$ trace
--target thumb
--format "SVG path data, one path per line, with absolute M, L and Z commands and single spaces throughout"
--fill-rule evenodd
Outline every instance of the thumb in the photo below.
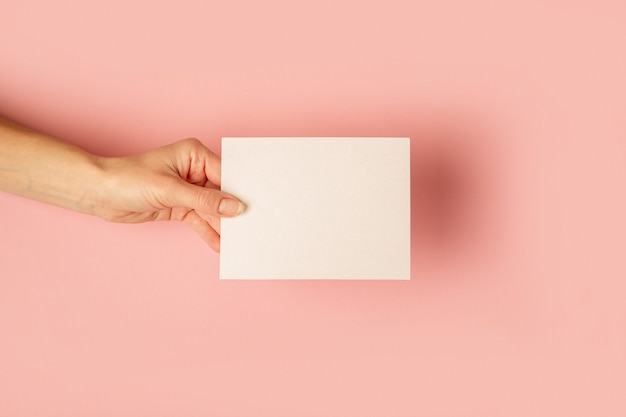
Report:
M 171 206 L 182 206 L 194 209 L 197 213 L 217 217 L 232 217 L 240 214 L 245 210 L 245 206 L 240 200 L 233 196 L 224 192 L 191 184 L 180 180 L 179 185 L 175 191 L 171 193 L 172 202 Z

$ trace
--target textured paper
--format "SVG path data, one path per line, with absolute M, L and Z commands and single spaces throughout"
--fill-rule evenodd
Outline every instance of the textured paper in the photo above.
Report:
M 238 217 L 221 220 L 220 279 L 410 279 L 410 142 L 408 138 L 222 138 L 222 190 L 237 196 L 247 205 L 247 211 Z

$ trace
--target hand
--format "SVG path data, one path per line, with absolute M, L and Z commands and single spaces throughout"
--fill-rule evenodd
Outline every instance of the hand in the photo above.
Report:
M 158 220 L 181 220 L 188 224 L 214 251 L 219 251 L 220 243 L 220 217 L 233 217 L 243 212 L 245 206 L 236 198 L 226 193 L 219 191 L 221 175 L 221 166 L 219 157 L 206 148 L 199 140 L 190 138 L 136 156 L 113 158 L 98 157 L 96 164 L 101 168 L 104 178 L 101 191 L 97 192 L 100 203 L 96 205 L 94 211 L 97 216 L 112 222 L 134 223 Z
M 214 250 L 219 251 L 220 217 L 234 216 L 244 211 L 244 205 L 234 197 L 219 191 L 221 172 L 220 159 L 196 139 L 188 139 L 135 156 L 112 158 L 96 156 L 68 143 L 20 125 L 0 116 L 0 190 L 87 214 L 96 215 L 107 220 L 116 222 L 135 223 L 156 220 L 182 220 L 192 227 Z

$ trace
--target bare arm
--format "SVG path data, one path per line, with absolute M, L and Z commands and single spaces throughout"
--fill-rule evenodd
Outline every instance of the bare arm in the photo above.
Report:
M 0 190 L 88 214 L 95 215 L 110 221 L 132 223 L 156 220 L 182 220 L 188 224 L 215 250 L 219 250 L 219 218 L 237 215 L 243 211 L 244 206 L 237 198 L 219 191 L 221 171 L 219 158 L 196 139 L 188 139 L 135 156 L 116 158 L 104 158 L 89 153 L 75 146 L 24 127 L 0 117 Z

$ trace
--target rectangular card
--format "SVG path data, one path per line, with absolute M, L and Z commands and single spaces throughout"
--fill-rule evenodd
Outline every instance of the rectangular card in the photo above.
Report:
M 264 138 L 222 138 L 222 190 L 238 197 L 247 205 L 246 211 L 237 217 L 221 219 L 220 279 L 385 279 L 410 280 L 410 142 L 408 138 L 334 137 Z

